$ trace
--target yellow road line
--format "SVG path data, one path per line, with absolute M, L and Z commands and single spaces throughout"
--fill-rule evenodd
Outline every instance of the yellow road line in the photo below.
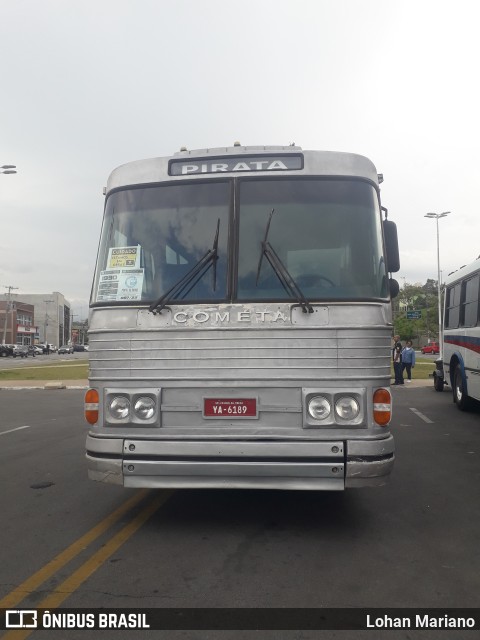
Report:
M 145 523 L 161 505 L 165 503 L 172 493 L 164 491 L 152 499 L 150 503 L 130 522 L 114 536 L 88 560 L 68 578 L 53 591 L 51 595 L 46 598 L 40 603 L 39 608 L 53 608 L 57 607 L 68 597 L 116 551 Z
M 34 608 L 50 610 L 56 608 L 75 591 L 86 580 L 116 551 L 136 532 L 171 495 L 171 490 L 156 496 L 137 516 L 115 535 L 100 549 L 95 553 L 80 567 Z M 13 630 L 4 635 L 2 640 L 25 640 L 35 629 L 26 629 L 24 630 Z
M 91 543 L 114 524 L 128 511 L 144 499 L 149 492 L 148 490 L 142 490 L 134 495 L 97 525 L 81 537 L 47 564 L 26 580 L 6 596 L 0 600 L 0 608 L 13 608 L 34 591 L 39 586 L 86 548 Z

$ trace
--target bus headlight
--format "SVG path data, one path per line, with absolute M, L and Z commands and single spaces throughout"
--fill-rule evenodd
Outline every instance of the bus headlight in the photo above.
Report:
M 331 406 L 329 402 L 325 397 L 321 396 L 315 396 L 309 401 L 308 406 L 308 412 L 311 417 L 316 420 L 324 420 L 328 418 L 331 412 Z
M 143 420 L 148 420 L 152 418 L 155 412 L 156 404 L 154 399 L 150 397 L 139 397 L 135 403 L 134 407 L 134 411 L 137 417 Z
M 335 404 L 335 412 L 338 417 L 343 420 L 352 420 L 356 419 L 360 412 L 360 408 L 359 404 L 353 397 L 349 396 L 344 396 L 339 398 Z
M 124 396 L 116 396 L 110 403 L 109 408 L 109 412 L 112 417 L 116 419 L 125 419 L 129 415 L 130 411 L 130 402 L 128 398 Z

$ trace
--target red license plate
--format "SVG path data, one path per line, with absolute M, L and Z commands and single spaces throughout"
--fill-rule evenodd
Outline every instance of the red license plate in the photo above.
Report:
M 204 417 L 224 418 L 257 417 L 257 405 L 256 398 L 241 398 L 235 399 L 213 398 L 204 398 Z

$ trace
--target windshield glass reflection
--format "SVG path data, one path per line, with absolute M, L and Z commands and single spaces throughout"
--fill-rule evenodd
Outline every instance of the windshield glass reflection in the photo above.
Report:
M 386 296 L 386 276 L 382 247 L 378 202 L 374 188 L 364 182 L 343 180 L 293 180 L 255 180 L 242 182 L 240 189 L 240 226 L 238 280 L 238 298 L 242 300 L 257 299 L 285 299 L 286 292 L 270 264 L 264 264 L 257 283 L 257 269 L 259 252 L 271 211 L 275 211 L 269 231 L 269 242 L 298 286 L 309 300 L 375 298 Z
M 124 302 L 130 300 L 152 301 L 158 299 L 183 279 L 211 248 L 217 226 L 219 230 L 215 264 L 215 270 L 206 271 L 192 287 L 181 292 L 179 299 L 195 301 L 225 300 L 227 292 L 227 243 L 229 222 L 230 186 L 228 182 L 211 182 L 125 190 L 114 193 L 108 200 L 101 242 L 99 264 L 95 288 L 96 301 L 113 301 Z

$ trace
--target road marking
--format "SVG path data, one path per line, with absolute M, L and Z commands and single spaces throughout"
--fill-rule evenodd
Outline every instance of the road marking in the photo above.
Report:
M 68 597 L 79 588 L 80 585 L 86 580 L 146 522 L 155 512 L 174 493 L 166 491 L 156 495 L 146 507 L 132 520 L 116 534 L 103 546 L 96 552 L 79 568 L 38 605 L 38 608 L 56 608 Z
M 31 426 L 27 426 L 21 426 L 5 431 L 0 432 L 0 436 L 3 435 L 5 435 L 9 433 L 13 433 L 13 432 L 29 428 L 31 428 Z
M 415 408 L 410 408 L 411 411 L 426 423 L 432 424 L 435 423 L 426 416 Z
M 106 560 L 126 542 L 155 512 L 172 495 L 173 491 L 165 491 L 160 494 L 157 494 L 143 510 L 96 552 L 81 566 L 75 571 L 48 596 L 35 607 L 39 609 L 51 609 L 57 607 L 75 591 L 99 568 L 104 564 Z M 13 630 L 3 636 L 3 640 L 25 640 L 35 629 Z M 0 608 L 4 606 L 0 600 Z
M 114 524 L 128 511 L 138 504 L 150 492 L 147 490 L 142 490 L 135 494 L 108 516 L 43 567 L 17 587 L 0 601 L 0 608 L 10 608 L 14 607 L 30 594 L 44 582 L 62 568 Z

